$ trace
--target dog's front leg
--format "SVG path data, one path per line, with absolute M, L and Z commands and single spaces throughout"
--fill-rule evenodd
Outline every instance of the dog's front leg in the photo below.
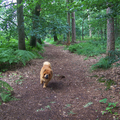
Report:
M 46 88 L 47 84 L 46 86 L 46 83 L 44 83 L 43 88 Z
M 46 88 L 48 84 L 49 81 L 48 81 L 44 83 L 43 88 Z
M 40 80 L 40 84 L 43 84 L 43 81 L 41 77 Z

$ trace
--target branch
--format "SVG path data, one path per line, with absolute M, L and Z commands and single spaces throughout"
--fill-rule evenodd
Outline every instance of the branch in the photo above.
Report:
M 8 20 L 8 21 L 12 23 L 16 26 L 18 25 L 12 21 Z M 0 18 L 3 20 L 7 20 L 5 19 L 0 16 Z
M 18 4 L 16 3 L 11 3 L 6 5 L 0 6 L 0 8 L 5 7 L 12 5 Z

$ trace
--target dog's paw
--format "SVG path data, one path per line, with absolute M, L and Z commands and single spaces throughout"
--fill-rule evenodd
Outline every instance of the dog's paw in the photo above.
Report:
M 46 88 L 46 86 L 43 86 L 43 88 Z

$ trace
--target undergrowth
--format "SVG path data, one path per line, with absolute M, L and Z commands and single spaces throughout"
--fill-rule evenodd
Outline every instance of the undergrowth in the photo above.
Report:
M 78 44 L 70 45 L 68 48 L 69 51 L 73 53 L 77 53 L 79 55 L 84 55 L 89 57 L 90 56 L 95 56 L 100 54 L 105 53 L 106 49 L 105 51 L 106 46 L 106 42 L 102 40 L 100 41 L 96 41 L 90 40 L 85 42 L 81 42 Z
M 103 69 L 107 69 L 111 67 L 112 67 L 113 63 L 114 63 L 120 60 L 120 51 L 110 51 L 111 56 L 107 56 L 104 58 L 102 58 L 99 60 L 100 61 L 95 64 L 91 66 L 91 70 L 94 70 L 102 68 Z
M 100 103 L 107 104 L 107 106 L 105 110 L 100 112 L 102 112 L 102 116 L 103 115 L 106 113 L 110 113 L 114 115 L 114 116 L 118 116 L 119 114 L 113 110 L 115 110 L 116 107 L 117 109 L 117 105 L 115 105 L 119 102 L 113 103 L 115 102 L 111 103 L 113 102 L 107 102 L 107 98 L 105 98 L 99 101 Z
M 0 104 L 1 106 L 2 102 L 7 102 L 14 99 L 12 95 L 13 88 L 6 82 L 1 80 L 0 81 Z
M 9 66 L 16 63 L 22 63 L 24 65 L 27 63 L 25 62 L 32 60 L 30 59 L 38 58 L 42 58 L 42 56 L 40 56 L 39 52 L 42 52 L 43 50 L 43 46 L 38 43 L 37 42 L 37 46 L 34 48 L 33 48 L 29 45 L 29 41 L 26 41 L 26 50 L 18 50 L 18 41 L 14 39 L 9 40 L 11 41 L 4 42 L 2 41 L 0 45 L 0 69 L 3 69 L 5 65 L 6 66 Z

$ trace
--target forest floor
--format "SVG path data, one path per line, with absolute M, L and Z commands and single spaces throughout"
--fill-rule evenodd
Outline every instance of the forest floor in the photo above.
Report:
M 120 113 L 120 83 L 119 78 L 120 80 L 120 67 L 116 67 L 106 70 L 102 70 L 90 72 L 90 66 L 95 63 L 99 60 L 101 56 L 96 57 L 91 57 L 87 59 L 85 56 L 78 55 L 65 50 L 63 46 L 45 45 L 45 52 L 41 54 L 45 59 L 37 59 L 31 60 L 26 66 L 15 68 L 17 69 L 9 70 L 1 75 L 5 76 L 2 79 L 10 84 L 13 88 L 15 93 L 14 95 L 18 100 L 7 102 L 9 103 L 3 103 L 0 107 L 0 120 L 116 120 L 115 118 L 119 119 Z M 39 73 L 44 61 L 48 61 L 51 63 L 54 75 L 52 79 L 49 83 L 47 88 L 43 89 L 39 79 Z M 115 117 L 115 115 L 107 112 L 103 116 L 101 111 L 105 111 L 106 107 L 108 106 L 107 103 L 103 104 L 98 101 L 103 99 L 108 98 L 108 102 L 117 103 L 117 107 L 111 111 L 119 113 Z M 112 85 L 109 90 L 105 90 L 106 88 L 105 83 L 98 82 L 97 80 L 101 78 L 114 80 L 116 83 L 116 85 Z

